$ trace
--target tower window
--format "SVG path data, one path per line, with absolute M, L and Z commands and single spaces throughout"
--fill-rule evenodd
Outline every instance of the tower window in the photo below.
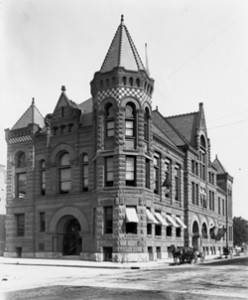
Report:
M 136 162 L 135 157 L 129 156 L 128 156 L 126 158 L 126 185 L 131 186 L 135 186 L 136 184 L 136 172 L 135 170 L 136 166 Z
M 15 169 L 16 187 L 16 197 L 21 198 L 25 198 L 26 196 L 26 183 L 27 179 L 26 168 L 27 163 L 26 162 L 26 156 L 24 152 L 18 152 L 15 158 Z
M 115 128 L 114 123 L 114 109 L 112 104 L 110 104 L 106 106 L 106 113 L 105 117 L 106 123 L 106 137 L 113 137 L 114 135 Z
M 113 186 L 113 179 L 114 175 L 113 168 L 113 157 L 108 157 L 106 158 L 105 159 L 105 185 L 108 186 Z
M 130 103 L 126 105 L 125 122 L 125 135 L 128 137 L 134 137 L 135 133 L 135 110 L 134 106 Z

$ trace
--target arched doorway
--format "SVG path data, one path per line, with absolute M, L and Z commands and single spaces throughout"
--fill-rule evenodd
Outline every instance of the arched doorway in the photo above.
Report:
M 82 237 L 80 236 L 81 228 L 79 221 L 74 217 L 72 216 L 64 216 L 59 222 L 57 227 L 57 231 L 60 235 L 61 237 L 60 241 L 61 241 L 60 245 L 62 254 L 67 256 L 68 255 L 79 255 L 82 250 Z
M 199 227 L 197 222 L 195 220 L 192 227 L 192 246 L 194 247 L 198 247 L 199 245 L 199 236 L 200 238 L 199 231 Z

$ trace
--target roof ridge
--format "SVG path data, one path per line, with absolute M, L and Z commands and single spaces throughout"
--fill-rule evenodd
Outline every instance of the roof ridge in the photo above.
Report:
M 170 116 L 166 116 L 163 118 L 170 119 L 168 118 L 173 118 L 177 117 L 186 116 L 199 113 L 199 111 L 195 111 L 193 112 L 192 112 L 180 114 Z

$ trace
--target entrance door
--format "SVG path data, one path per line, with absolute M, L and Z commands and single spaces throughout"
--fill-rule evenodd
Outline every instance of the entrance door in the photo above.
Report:
M 73 218 L 72 218 L 66 222 L 64 226 L 63 239 L 63 255 L 79 255 L 82 249 L 82 239 L 80 236 L 80 232 L 81 230 L 80 225 L 77 219 Z

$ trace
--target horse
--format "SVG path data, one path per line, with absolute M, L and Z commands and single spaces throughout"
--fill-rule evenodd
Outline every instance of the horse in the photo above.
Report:
M 169 249 L 169 252 L 172 253 L 173 259 L 175 264 L 176 263 L 181 263 L 182 259 L 182 250 L 181 246 L 179 249 L 179 247 L 175 247 L 175 245 L 171 245 Z

